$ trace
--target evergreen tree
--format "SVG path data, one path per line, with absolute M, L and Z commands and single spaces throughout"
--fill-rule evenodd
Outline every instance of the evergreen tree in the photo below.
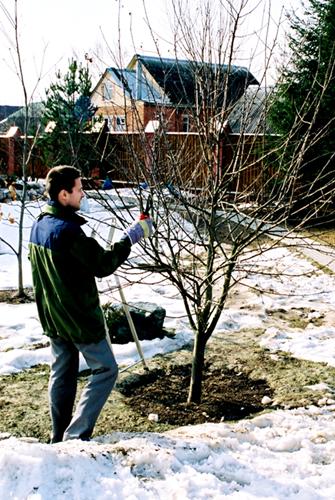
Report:
M 73 165 L 81 169 L 83 173 L 87 175 L 92 157 L 91 135 L 83 133 L 91 129 L 91 120 L 96 110 L 91 104 L 90 97 L 92 84 L 89 70 L 76 61 L 71 59 L 67 72 L 64 76 L 58 71 L 56 75 L 56 80 L 46 92 L 45 112 L 43 118 L 43 125 L 49 128 L 42 137 L 40 144 L 45 159 L 49 167 L 59 164 L 66 164 Z
M 291 15 L 291 32 L 289 36 L 289 45 L 292 56 L 290 64 L 282 69 L 282 74 L 275 93 L 270 115 L 275 130 L 279 133 L 286 144 L 284 158 L 287 163 L 294 157 L 300 162 L 299 171 L 299 200 L 309 196 L 312 204 L 314 199 L 320 199 L 321 190 L 324 197 L 329 195 L 334 190 L 335 150 L 335 130 L 334 126 L 335 110 L 335 0 L 310 0 L 302 17 Z M 294 209 L 298 210 L 299 202 Z

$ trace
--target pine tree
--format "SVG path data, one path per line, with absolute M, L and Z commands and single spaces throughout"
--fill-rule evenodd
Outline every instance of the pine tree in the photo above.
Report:
M 62 75 L 58 70 L 56 80 L 46 92 L 45 112 L 43 118 L 43 126 L 52 125 L 49 131 L 45 132 L 40 142 L 40 146 L 48 166 L 53 166 L 57 164 L 67 164 L 77 166 L 87 175 L 89 163 L 92 152 L 90 135 L 83 133 L 91 129 L 91 120 L 96 110 L 91 104 L 90 98 L 92 83 L 88 68 L 84 67 L 75 60 L 71 60 L 66 74 Z
M 271 120 L 275 129 L 281 136 L 284 142 L 289 137 L 290 146 L 285 149 L 286 160 L 288 163 L 294 154 L 298 158 L 300 150 L 300 183 L 299 199 L 310 196 L 311 204 L 320 195 L 321 189 L 324 196 L 329 196 L 334 187 L 333 181 L 335 169 L 335 130 L 334 126 L 335 112 L 335 0 L 309 0 L 303 16 L 291 15 L 291 32 L 289 36 L 289 46 L 291 53 L 291 63 L 286 67 L 282 68 L 282 74 L 275 93 L 275 98 L 271 110 Z

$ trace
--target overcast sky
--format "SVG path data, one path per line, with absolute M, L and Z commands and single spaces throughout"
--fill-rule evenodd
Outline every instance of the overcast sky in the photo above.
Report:
M 124 65 L 127 65 L 134 53 L 157 54 L 154 38 L 163 57 L 175 57 L 172 41 L 170 0 L 97 0 L 93 2 L 84 0 L 18 0 L 19 15 L 18 20 L 24 74 L 29 97 L 33 94 L 33 101 L 39 101 L 59 68 L 65 72 L 69 59 L 73 56 L 84 62 L 86 52 L 94 59 L 91 67 L 94 83 L 106 67 L 116 65 L 113 56 L 117 52 L 118 40 L 121 40 Z M 0 0 L 0 73 L 0 104 L 22 104 L 23 98 L 13 60 L 15 54 L 11 47 L 14 36 L 14 31 L 6 15 L 5 8 L 12 16 L 14 12 L 14 0 Z M 246 15 L 256 4 L 257 10 L 246 17 L 243 30 L 249 34 L 260 33 L 263 38 L 266 32 L 263 14 L 270 6 L 272 21 L 270 33 L 274 33 L 282 8 L 289 10 L 300 4 L 300 0 L 235 0 L 234 7 L 241 1 L 248 4 L 245 9 Z M 257 79 L 261 77 L 264 58 L 260 54 L 260 46 L 256 35 L 246 44 L 243 59 L 236 62 L 249 67 L 249 60 L 253 51 L 257 45 L 258 61 L 250 66 Z M 144 2 L 152 31 L 150 31 L 143 6 Z M 263 31 L 259 30 L 263 22 Z M 195 0 L 190 5 L 195 5 Z

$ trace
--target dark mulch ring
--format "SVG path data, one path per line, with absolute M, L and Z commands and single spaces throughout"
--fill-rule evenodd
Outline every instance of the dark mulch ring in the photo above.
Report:
M 265 406 L 261 403 L 263 396 L 272 396 L 272 392 L 265 380 L 252 380 L 245 374 L 227 369 L 211 369 L 210 365 L 205 368 L 202 386 L 202 399 L 201 404 L 186 404 L 190 380 L 191 365 L 171 366 L 168 371 L 161 369 L 157 369 L 141 376 L 141 378 L 125 385 L 120 384 L 118 389 L 125 398 L 125 403 L 142 416 L 147 417 L 150 413 L 157 414 L 160 423 L 180 426 L 200 424 L 207 422 L 218 422 L 241 419 L 263 410 Z

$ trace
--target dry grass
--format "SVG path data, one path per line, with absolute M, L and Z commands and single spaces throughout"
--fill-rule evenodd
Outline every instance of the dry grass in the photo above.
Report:
M 310 238 L 314 239 L 319 242 L 327 244 L 333 247 L 335 247 L 335 231 L 334 227 L 329 229 L 312 229 L 307 232 L 306 236 Z

